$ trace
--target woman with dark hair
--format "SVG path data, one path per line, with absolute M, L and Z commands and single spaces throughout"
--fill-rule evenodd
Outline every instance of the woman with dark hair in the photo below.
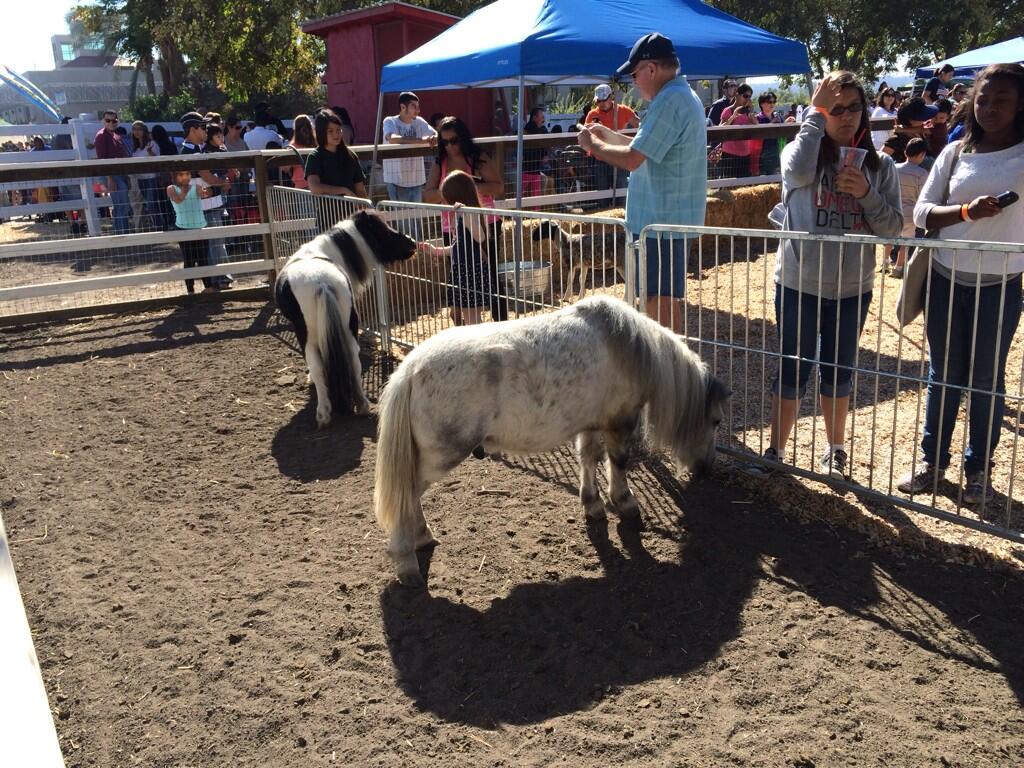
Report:
M 342 127 L 343 139 L 345 146 L 349 146 L 353 145 L 355 141 L 354 128 L 349 114 L 346 108 L 338 106 L 330 108 L 340 120 Z
M 470 176 L 476 185 L 482 208 L 493 208 L 495 198 L 504 196 L 504 186 L 501 169 L 477 146 L 466 124 L 459 117 L 447 116 L 438 125 L 438 155 L 429 175 L 424 189 L 423 198 L 425 202 L 443 204 L 447 202 L 441 192 L 442 181 L 453 171 L 462 171 Z M 499 300 L 497 286 L 497 245 L 500 241 L 500 220 L 494 217 L 489 222 L 492 233 L 490 240 L 496 245 L 489 252 L 490 265 L 489 276 L 492 281 L 491 302 L 492 320 L 503 320 L 508 318 L 507 301 Z M 446 245 L 450 244 L 454 229 L 454 217 L 445 211 L 442 215 L 442 231 Z
M 545 149 L 539 148 L 524 149 L 523 174 L 523 197 L 540 196 L 542 187 L 541 168 L 544 160 Z M 543 107 L 537 106 L 532 109 L 524 128 L 524 135 L 541 135 L 549 133 L 545 124 L 546 115 Z
M 239 151 L 247 151 L 248 148 L 244 141 L 245 125 L 236 114 L 232 114 L 227 119 L 225 125 L 225 145 L 228 151 L 236 152 Z
M 318 112 L 314 120 L 314 132 L 316 147 L 307 158 L 305 166 L 305 178 L 312 193 L 318 197 L 326 195 L 366 197 L 365 177 L 357 156 L 344 143 L 341 119 L 332 110 L 324 109 Z M 316 199 L 316 213 L 318 228 L 322 233 L 336 224 L 339 218 L 340 208 L 332 213 L 330 204 L 327 200 Z
M 289 144 L 293 149 L 312 149 L 316 147 L 316 140 L 312 121 L 308 115 L 301 114 L 296 116 L 293 122 L 293 136 Z M 299 164 L 292 167 L 292 182 L 294 187 L 300 189 L 308 189 L 308 183 L 305 178 L 304 167 Z
M 950 446 L 964 388 L 970 388 L 963 502 L 982 505 L 994 498 L 991 483 L 992 456 L 1003 430 L 1005 373 L 1009 348 L 1018 327 L 1021 311 L 1024 257 L 1021 253 L 941 249 L 932 250 L 925 316 L 929 353 L 929 379 L 921 464 L 902 477 L 897 488 L 907 494 L 934 489 L 950 464 Z M 1018 64 L 997 64 L 984 69 L 978 77 L 964 119 L 963 139 L 947 146 L 939 156 L 916 204 L 913 217 L 918 227 L 938 231 L 938 240 L 1024 243 L 1024 203 L 1002 202 L 996 197 L 1007 191 L 1024 196 L 1024 67 Z
M 721 160 L 718 167 L 723 178 L 743 178 L 751 175 L 751 149 L 750 140 L 723 141 Z M 722 111 L 721 126 L 756 124 L 752 102 L 753 91 L 750 85 L 744 83 L 738 87 L 732 104 Z
M 775 138 L 751 141 L 752 149 L 752 164 L 756 158 L 756 167 L 751 167 L 755 175 L 777 175 L 780 171 L 780 140 Z M 757 124 L 782 124 L 781 116 L 775 113 L 777 98 L 775 93 L 769 91 L 760 94 L 758 98 L 759 111 L 756 116 Z
M 754 469 L 761 473 L 770 472 L 770 463 L 781 460 L 816 358 L 819 362 L 819 392 L 828 448 L 818 465 L 821 472 L 837 479 L 849 478 L 849 460 L 844 445 L 852 378 L 859 338 L 871 301 L 875 270 L 875 247 L 781 239 L 777 255 L 775 274 L 775 309 L 781 361 L 773 386 L 770 447 L 763 454 L 767 464 Z M 848 72 L 836 72 L 826 76 L 813 95 L 812 106 L 796 138 L 782 152 L 784 230 L 828 235 L 861 234 L 895 237 L 903 227 L 899 181 L 891 159 L 877 154 L 870 135 L 867 99 L 862 85 Z
M 877 99 L 877 104 L 874 108 L 871 114 L 871 119 L 895 119 L 897 116 L 897 111 L 895 105 L 897 95 L 895 90 L 891 88 L 884 88 L 879 93 Z M 872 138 L 877 151 L 881 151 L 886 139 L 890 136 L 890 131 L 886 130 L 878 130 L 872 132 Z
M 173 156 L 178 154 L 176 145 L 162 125 L 157 124 L 152 127 L 151 138 L 158 149 L 160 156 Z M 158 196 L 159 217 L 158 222 L 161 230 L 168 230 L 174 226 L 175 214 L 167 195 L 162 194 Z M 163 173 L 158 176 L 158 189 L 162 189 L 173 182 L 169 174 Z
M 160 197 L 166 197 L 162 192 L 160 181 L 155 173 L 137 173 L 134 177 L 138 185 L 139 198 L 134 208 L 134 226 L 136 231 L 150 231 L 158 228 L 160 201 Z M 132 156 L 138 158 L 154 157 L 160 155 L 160 151 L 150 133 L 148 126 L 142 120 L 137 120 L 132 123 L 131 136 Z

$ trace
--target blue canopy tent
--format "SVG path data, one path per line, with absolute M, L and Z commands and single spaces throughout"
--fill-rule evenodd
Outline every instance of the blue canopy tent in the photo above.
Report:
M 927 67 L 921 67 L 916 70 L 916 76 L 920 78 L 929 78 L 933 76 L 936 69 L 947 63 L 955 67 L 954 76 L 963 77 L 973 77 L 988 65 L 1000 63 L 1024 63 L 1024 37 L 1017 37 L 1006 41 L 969 51 Z
M 805 45 L 770 33 L 695 0 L 499 0 L 473 13 L 411 53 L 382 68 L 374 157 L 381 126 L 384 93 L 415 90 L 518 86 L 520 105 L 524 103 L 526 85 L 573 85 L 607 82 L 620 64 L 626 60 L 635 40 L 654 30 L 671 38 L 679 55 L 682 72 L 690 79 L 809 73 L 810 67 Z M 517 206 L 521 205 L 523 120 L 519 120 L 518 138 Z

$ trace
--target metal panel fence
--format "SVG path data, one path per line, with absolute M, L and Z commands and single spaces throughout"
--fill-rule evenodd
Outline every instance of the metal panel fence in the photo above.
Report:
M 941 272 L 932 270 L 926 287 L 931 303 L 929 333 L 920 318 L 902 330 L 894 308 L 902 283 L 886 267 L 895 248 L 929 247 L 921 252 L 931 259 L 937 247 L 947 248 L 946 262 L 970 271 L 960 280 L 978 283 L 982 268 L 1012 276 L 1011 262 L 1024 256 L 1024 246 L 987 243 L 957 243 L 861 236 L 829 237 L 787 232 L 800 272 L 790 292 L 776 294 L 778 231 L 654 226 L 643 233 L 635 260 L 621 219 L 488 209 L 463 209 L 462 215 L 481 215 L 489 221 L 492 258 L 502 277 L 494 283 L 480 313 L 480 321 L 552 311 L 594 290 L 627 299 L 647 293 L 647 260 L 668 252 L 647 253 L 645 236 L 687 236 L 687 258 L 681 267 L 686 288 L 682 334 L 734 393 L 721 447 L 747 467 L 767 464 L 761 457 L 770 444 L 773 419 L 778 422 L 782 409 L 772 410 L 773 387 L 781 366 L 788 365 L 797 384 L 805 377 L 812 397 L 798 399 L 791 436 L 771 470 L 789 472 L 1004 538 L 1024 543 L 1024 511 L 1016 463 L 1024 404 L 1024 345 L 1012 334 L 1021 306 L 1020 289 L 993 303 L 971 285 L 944 292 Z M 374 293 L 393 344 L 406 349 L 467 318 L 453 305 L 459 282 L 452 276 L 451 253 L 426 248 L 413 259 L 385 271 L 384 289 Z M 927 418 L 930 336 L 937 350 L 954 350 L 958 338 L 974 338 L 987 322 L 993 322 L 994 345 L 1006 347 L 1007 371 L 1003 398 L 994 383 L 984 384 L 973 342 L 961 354 L 969 372 L 967 381 L 956 380 L 950 355 L 943 355 L 941 375 L 948 385 L 932 387 L 939 421 L 930 431 L 951 430 L 952 463 L 948 472 L 934 471 L 907 493 L 900 492 L 900 475 L 920 473 L 925 464 L 920 445 Z M 446 206 L 384 201 L 375 206 L 388 220 L 438 248 L 450 243 L 455 222 Z M 983 462 L 993 461 L 993 495 L 968 502 L 964 491 L 969 479 L 960 461 L 972 439 L 965 415 L 984 411 L 973 442 L 982 441 Z M 833 478 L 821 465 L 822 454 L 832 449 L 825 426 L 842 422 L 837 411 L 842 379 L 848 379 L 851 403 L 845 429 L 831 434 L 849 452 L 848 478 Z M 846 262 L 860 266 L 857 273 L 869 290 L 842 301 L 827 300 L 830 269 L 840 274 Z M 847 361 L 837 354 L 838 334 L 820 333 L 819 321 L 833 308 L 835 325 L 864 316 Z M 811 338 L 810 346 L 780 349 L 778 313 L 790 336 Z M 984 447 L 999 433 L 1006 438 L 993 450 Z M 809 375 L 825 361 L 823 375 Z M 996 319 L 979 320 L 989 309 Z
M 779 231 L 694 227 L 652 226 L 643 235 L 687 235 L 689 260 L 684 264 L 686 295 L 682 334 L 734 393 L 723 448 L 745 463 L 783 470 L 1019 542 L 1024 542 L 1024 511 L 1017 463 L 1024 395 L 1024 344 L 1014 333 L 1021 306 L 1019 270 L 1012 268 L 1024 255 L 1024 245 L 891 239 L 862 236 L 830 237 L 786 232 L 798 271 L 784 275 L 786 261 L 776 272 Z M 924 248 L 930 265 L 926 289 L 927 323 L 919 318 L 902 330 L 895 306 L 903 282 L 889 273 L 889 257 L 894 248 Z M 972 464 L 992 466 L 993 496 L 971 499 L 963 459 L 970 445 L 978 446 Z M 847 262 L 860 270 L 869 292 L 854 289 L 845 301 L 829 301 L 831 287 Z M 826 436 L 830 429 L 836 444 L 843 444 L 849 456 L 848 479 L 831 478 L 821 463 L 832 444 Z M 921 446 L 926 429 L 931 436 L 951 432 L 949 470 L 942 470 L 942 451 L 936 451 L 929 468 Z M 776 463 L 761 458 L 767 448 L 786 431 L 786 398 L 797 408 L 791 436 Z M 849 379 L 850 405 L 845 430 L 841 431 L 843 379 Z M 844 353 L 840 347 L 844 313 L 851 326 L 852 349 Z M 642 237 L 640 276 L 644 276 L 648 257 L 659 261 L 661 253 L 649 253 Z M 998 387 L 999 355 L 992 354 L 1002 346 L 1006 386 Z M 956 268 L 959 283 L 952 291 L 942 265 Z M 899 486 L 907 474 L 920 476 L 906 493 Z M 796 401 L 802 379 L 811 394 Z M 1003 274 L 1002 285 L 978 289 Z M 859 336 L 855 328 L 859 317 L 865 318 Z M 773 410 L 773 389 L 782 393 Z M 795 393 L 786 389 L 792 380 L 798 385 Z

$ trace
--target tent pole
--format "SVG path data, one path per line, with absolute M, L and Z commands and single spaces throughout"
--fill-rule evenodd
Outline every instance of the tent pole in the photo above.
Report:
M 811 72 L 807 72 L 804 77 L 809 96 L 813 98 L 814 92 L 814 84 L 813 75 Z
M 516 209 L 522 209 L 522 187 L 524 130 L 525 122 L 524 117 L 526 113 L 525 106 L 525 86 L 524 77 L 521 75 L 519 79 L 518 90 L 518 110 L 516 176 Z
M 378 153 L 378 147 L 381 139 L 383 112 L 383 103 L 384 93 L 382 89 L 379 93 L 376 122 L 374 133 L 374 142 L 371 165 L 367 190 L 369 196 L 372 200 L 373 194 L 373 187 L 374 173 L 376 168 Z
M 517 136 L 516 177 L 516 210 L 522 210 L 522 191 L 524 156 L 524 134 L 525 122 L 524 117 L 526 113 L 525 102 L 525 79 L 521 73 L 518 85 Z M 514 284 L 517 303 L 520 297 L 521 267 L 522 255 L 522 220 L 518 215 L 515 219 L 514 254 Z

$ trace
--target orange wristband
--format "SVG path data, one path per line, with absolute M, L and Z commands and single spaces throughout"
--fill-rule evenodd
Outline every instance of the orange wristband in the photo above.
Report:
M 961 207 L 961 217 L 962 221 L 971 221 L 969 214 L 969 204 L 963 204 Z
M 828 109 L 827 111 L 824 107 L 818 106 L 814 108 L 816 109 L 814 110 L 826 116 L 830 115 L 829 114 Z

